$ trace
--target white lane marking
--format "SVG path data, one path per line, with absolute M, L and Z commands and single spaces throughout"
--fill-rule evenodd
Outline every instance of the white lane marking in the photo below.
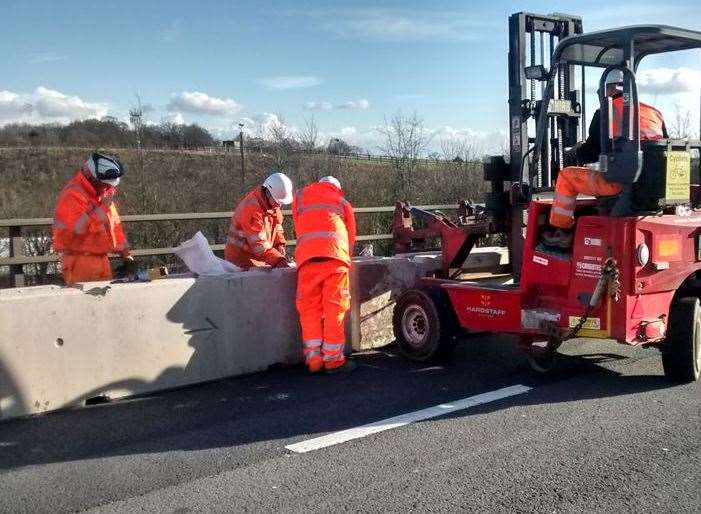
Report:
M 461 399 L 454 402 L 443 404 L 389 418 L 357 427 L 340 431 L 286 446 L 285 448 L 295 453 L 304 453 L 338 444 L 388 430 L 401 427 L 412 423 L 440 416 L 527 392 L 533 388 L 519 384 Z

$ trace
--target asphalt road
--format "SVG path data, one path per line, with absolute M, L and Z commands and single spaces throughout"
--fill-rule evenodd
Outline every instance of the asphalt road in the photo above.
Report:
M 464 510 L 486 512 L 701 512 L 701 383 L 674 386 L 663 379 L 658 351 L 595 343 L 565 345 L 557 370 L 548 375 L 535 374 L 509 338 L 474 336 L 460 344 L 453 359 L 445 366 L 431 367 L 409 363 L 385 351 L 358 356 L 361 367 L 351 375 L 308 377 L 302 368 L 280 369 L 133 400 L 0 423 L 0 512 L 57 512 L 90 509 L 105 512 L 270 512 L 349 511 L 440 512 Z M 517 384 L 533 387 L 529 392 L 304 454 L 291 453 L 285 446 L 321 435 Z

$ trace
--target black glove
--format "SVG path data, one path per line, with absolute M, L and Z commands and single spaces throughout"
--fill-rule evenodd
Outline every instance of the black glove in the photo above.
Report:
M 126 278 L 135 275 L 137 271 L 137 266 L 135 260 L 132 258 L 123 258 L 121 265 L 116 268 L 115 273 L 116 278 Z

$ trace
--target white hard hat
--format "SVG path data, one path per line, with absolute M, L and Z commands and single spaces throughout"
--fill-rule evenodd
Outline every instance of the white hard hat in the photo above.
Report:
M 87 159 L 82 167 L 93 177 L 102 182 L 116 187 L 120 181 L 120 177 L 124 175 L 125 170 L 123 166 L 115 157 L 95 152 L 89 159 Z
M 325 183 L 330 183 L 337 187 L 338 189 L 342 189 L 341 185 L 339 181 L 339 180 L 332 176 L 326 176 L 321 178 L 318 182 Z
M 619 69 L 614 69 L 609 72 L 606 77 L 606 84 L 614 84 L 623 83 L 624 79 L 623 72 Z
M 267 189 L 275 201 L 283 205 L 288 205 L 292 203 L 293 195 L 293 185 L 289 177 L 282 173 L 276 172 L 267 177 L 262 186 Z

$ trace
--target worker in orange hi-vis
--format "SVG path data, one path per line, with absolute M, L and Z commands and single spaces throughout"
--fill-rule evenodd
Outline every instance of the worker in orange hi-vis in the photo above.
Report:
M 327 176 L 297 192 L 292 208 L 297 244 L 295 251 L 295 259 L 298 269 L 296 305 L 300 318 L 306 366 L 311 373 L 317 373 L 324 369 L 328 374 L 353 370 L 357 364 L 346 359 L 344 353 L 345 342 L 344 317 L 350 306 L 349 275 L 356 234 L 356 225 L 352 205 L 345 199 L 340 183 L 336 178 Z
M 600 111 L 597 109 L 592 119 L 587 140 L 574 148 L 573 153 L 579 166 L 569 166 L 562 169 L 559 173 L 556 181 L 553 205 L 550 212 L 549 223 L 553 228 L 544 232 L 542 239 L 545 244 L 552 247 L 569 248 L 572 244 L 572 234 L 571 230 L 575 223 L 574 210 L 577 194 L 583 194 L 597 197 L 616 195 L 622 191 L 622 184 L 606 181 L 602 173 L 594 168 L 581 165 L 598 161 L 600 152 Z M 613 137 L 621 137 L 624 109 L 623 98 L 623 73 L 619 70 L 613 70 L 606 78 L 606 96 L 610 97 L 612 107 L 611 118 Z M 640 140 L 655 140 L 668 137 L 662 114 L 657 109 L 639 101 Z
M 60 253 L 63 277 L 66 284 L 71 285 L 80 282 L 106 280 L 113 279 L 108 257 L 109 253 L 120 253 L 124 261 L 122 268 L 126 271 L 135 269 L 133 258 L 130 254 L 127 242 L 113 198 L 121 178 L 124 174 L 124 168 L 116 158 L 98 153 L 94 153 L 75 174 L 73 178 L 66 184 L 59 195 L 55 210 L 52 231 L 54 250 Z
M 283 227 L 283 216 L 280 206 L 292 203 L 293 187 L 291 180 L 284 173 L 276 172 L 267 177 L 263 184 L 249 192 L 238 204 L 232 216 L 229 232 L 224 254 L 226 260 L 244 269 L 263 266 L 282 267 L 289 267 L 286 255 L 286 243 Z

